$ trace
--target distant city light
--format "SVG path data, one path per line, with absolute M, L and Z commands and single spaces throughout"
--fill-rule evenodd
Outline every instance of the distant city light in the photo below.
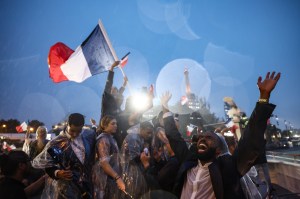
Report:
M 296 134 L 297 135 L 292 136 L 295 138 L 299 138 L 300 136 Z

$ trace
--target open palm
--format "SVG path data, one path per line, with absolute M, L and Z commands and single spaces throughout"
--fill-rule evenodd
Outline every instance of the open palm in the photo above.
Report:
M 270 72 L 268 72 L 264 80 L 262 80 L 262 77 L 259 77 L 257 83 L 259 89 L 261 94 L 261 97 L 265 98 L 269 98 L 270 94 L 275 87 L 279 79 L 281 74 L 279 72 L 275 77 L 275 72 L 272 72 L 271 76 L 270 77 Z

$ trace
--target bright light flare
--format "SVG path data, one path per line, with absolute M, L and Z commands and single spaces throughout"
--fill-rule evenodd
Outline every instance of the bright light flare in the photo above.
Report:
M 51 134 L 47 134 L 46 137 L 47 140 L 51 140 L 52 138 Z
M 138 94 L 133 95 L 132 106 L 135 110 L 139 111 L 141 110 L 145 110 L 147 107 L 149 103 L 149 96 L 148 98 L 147 94 L 142 93 L 138 93 Z

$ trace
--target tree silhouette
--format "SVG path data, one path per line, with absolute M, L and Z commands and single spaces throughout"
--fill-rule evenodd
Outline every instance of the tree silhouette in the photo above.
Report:
M 18 119 L 13 119 L 5 120 L 1 119 L 0 122 L 0 132 L 3 133 L 17 133 L 16 129 L 17 128 L 15 127 L 20 125 L 20 121 L 16 120 Z
M 44 126 L 44 123 L 37 120 L 31 120 L 30 122 L 29 120 L 28 127 L 29 125 L 32 129 L 33 128 L 32 132 L 35 132 L 38 127 L 40 126 Z
M 0 133 L 17 133 L 16 127 L 20 125 L 21 124 L 19 120 L 15 119 L 11 119 L 7 120 L 1 119 L 0 122 Z M 28 121 L 28 126 L 32 128 L 32 131 L 30 132 L 35 132 L 38 127 L 44 125 L 44 123 L 37 120 L 31 120 L 33 121 Z

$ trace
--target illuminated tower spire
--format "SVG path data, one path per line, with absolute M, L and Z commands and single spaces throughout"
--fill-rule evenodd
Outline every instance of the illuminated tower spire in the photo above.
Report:
M 186 67 L 184 71 L 185 81 L 185 85 L 186 95 L 189 99 L 189 97 L 191 94 L 191 90 L 189 78 L 189 73 L 187 68 Z

